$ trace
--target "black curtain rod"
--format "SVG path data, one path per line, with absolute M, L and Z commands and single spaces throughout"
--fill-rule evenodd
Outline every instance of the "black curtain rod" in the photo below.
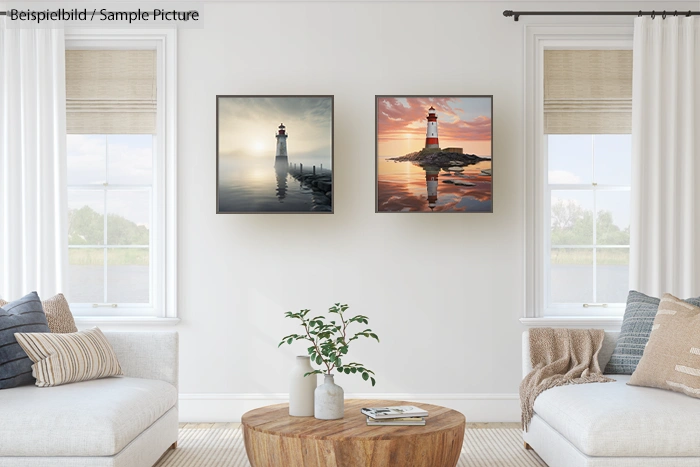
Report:
M 661 12 L 651 11 L 589 11 L 521 11 L 505 10 L 502 14 L 506 17 L 513 17 L 515 21 L 519 21 L 519 16 L 650 16 L 653 18 L 660 16 L 665 19 L 668 16 L 688 16 L 700 15 L 700 11 L 694 11 L 680 12 L 676 10 L 669 12 L 665 10 Z

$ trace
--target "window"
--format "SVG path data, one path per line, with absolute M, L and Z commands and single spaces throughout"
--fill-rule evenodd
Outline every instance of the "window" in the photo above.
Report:
M 632 30 L 627 27 L 596 28 L 585 26 L 526 26 L 526 198 L 527 214 L 526 285 L 527 301 L 524 324 L 543 325 L 544 317 L 553 324 L 612 325 L 622 315 L 629 288 L 631 145 Z
M 548 168 L 546 223 L 550 228 L 546 229 L 549 252 L 545 259 L 547 275 L 547 309 L 583 314 L 582 309 L 615 307 L 625 303 L 627 297 L 629 277 L 629 250 L 631 150 L 631 134 L 575 135 L 546 134 L 546 153 Z
M 68 235 L 69 251 L 68 292 L 71 303 L 112 308 L 127 305 L 131 307 L 152 307 L 151 293 L 153 281 L 151 249 L 154 220 L 153 159 L 154 135 L 129 134 L 125 135 L 100 134 L 92 135 L 69 134 L 67 139 L 68 165 Z
M 174 32 L 143 32 L 110 32 L 102 33 L 91 30 L 67 32 L 66 71 L 68 222 L 68 276 L 66 293 L 75 315 L 102 318 L 133 317 L 175 318 L 175 232 L 174 57 Z

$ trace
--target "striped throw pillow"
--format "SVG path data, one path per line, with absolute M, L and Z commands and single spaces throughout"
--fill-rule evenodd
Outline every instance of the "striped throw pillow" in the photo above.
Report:
M 6 303 L 0 307 L 0 389 L 6 389 L 34 383 L 32 375 L 32 362 L 16 340 L 15 333 L 20 332 L 50 332 L 42 307 L 41 302 L 36 291 L 25 296 L 10 303 Z
M 78 331 L 72 314 L 70 310 L 69 305 L 63 294 L 59 293 L 53 297 L 42 301 L 42 305 L 49 327 L 51 333 L 69 333 Z M 0 308 L 9 303 L 0 298 Z
M 36 385 L 40 387 L 50 387 L 69 383 L 122 375 L 123 373 L 113 348 L 98 327 L 74 333 L 53 334 L 49 333 L 16 333 L 15 337 L 34 364 L 31 372 L 36 379 Z

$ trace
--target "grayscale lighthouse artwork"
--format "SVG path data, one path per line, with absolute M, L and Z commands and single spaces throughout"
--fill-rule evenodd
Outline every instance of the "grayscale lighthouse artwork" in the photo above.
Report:
M 333 213 L 333 96 L 217 96 L 217 213 Z

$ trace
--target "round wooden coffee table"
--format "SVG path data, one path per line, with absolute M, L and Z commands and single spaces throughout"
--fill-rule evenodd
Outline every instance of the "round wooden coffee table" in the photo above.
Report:
M 453 467 L 457 464 L 462 446 L 466 424 L 465 417 L 459 412 L 440 406 L 400 401 L 368 400 L 345 400 L 345 418 L 338 420 L 318 420 L 312 417 L 289 417 L 287 404 L 273 405 L 249 411 L 241 417 L 247 454 L 252 467 Z M 362 407 L 414 405 L 425 409 L 430 413 L 425 426 L 366 426 L 366 417 L 359 412 Z

